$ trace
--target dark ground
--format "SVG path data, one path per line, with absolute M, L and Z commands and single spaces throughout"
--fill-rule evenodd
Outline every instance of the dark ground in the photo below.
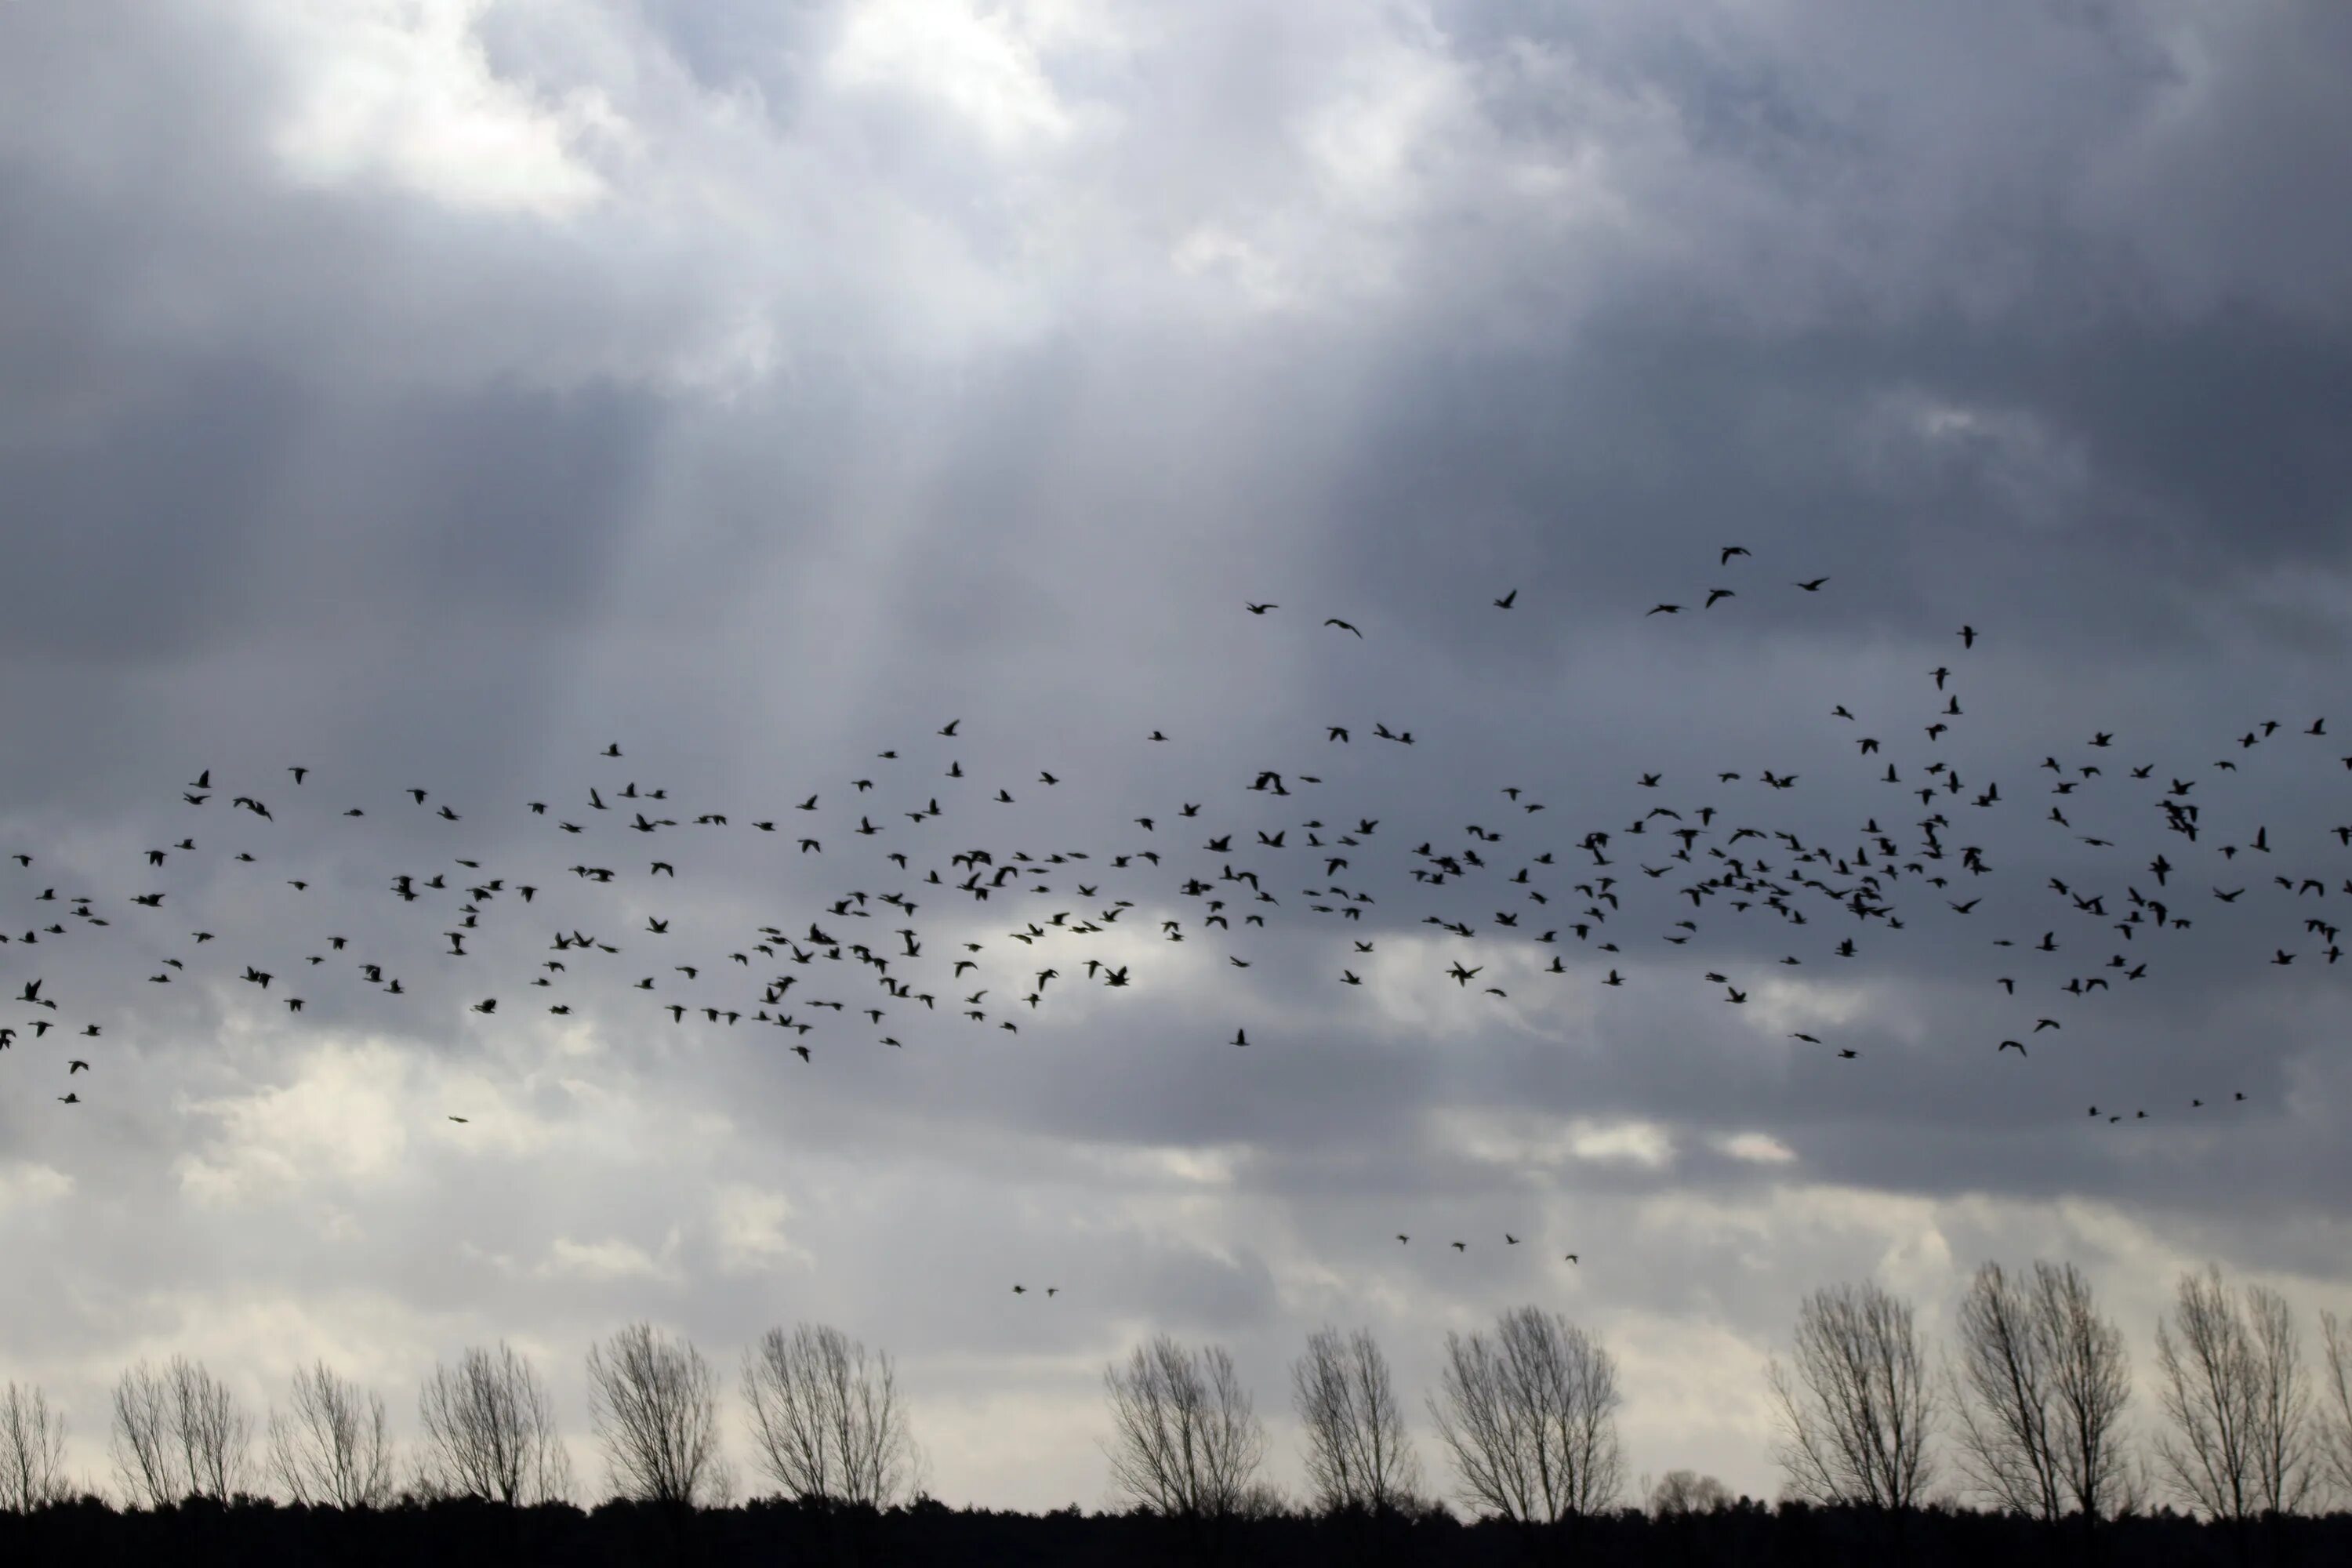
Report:
M 1937 1568 L 2213 1565 L 2217 1568 L 2336 1568 L 2352 1563 L 2352 1514 L 2281 1520 L 2239 1531 L 2164 1513 L 2116 1521 L 2089 1532 L 1987 1513 L 1934 1510 L 1894 1515 L 1751 1503 L 1655 1522 L 1632 1511 L 1533 1531 L 1497 1522 L 1465 1523 L 1444 1513 L 1421 1518 L 1282 1517 L 1199 1528 L 1148 1516 L 1065 1511 L 1038 1515 L 951 1510 L 929 1500 L 884 1513 L 772 1502 L 682 1512 L 614 1502 L 588 1511 L 560 1504 L 522 1510 L 471 1501 L 406 1503 L 377 1511 L 300 1509 L 256 1500 L 126 1513 L 88 1498 L 27 1516 L 0 1514 L 0 1564 L 780 1564 L 879 1568 L 925 1564 L 1046 1568 L 1059 1564 L 1280 1564 L 1286 1568 L 1433 1564 L 1519 1568 L 1531 1563 L 1821 1568 Z

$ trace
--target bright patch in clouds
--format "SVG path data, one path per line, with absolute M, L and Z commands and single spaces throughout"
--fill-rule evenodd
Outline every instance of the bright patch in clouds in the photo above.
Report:
M 1796 1152 L 1780 1140 L 1767 1133 L 1750 1131 L 1727 1135 L 1717 1140 L 1716 1146 L 1731 1158 L 1760 1164 L 1786 1164 L 1797 1160 Z
M 178 1168 L 182 1188 L 203 1203 L 233 1205 L 281 1192 L 303 1189 L 321 1178 L 362 1181 L 390 1174 L 407 1145 L 404 1089 L 409 1077 L 408 1056 L 379 1042 L 353 1046 L 328 1040 L 299 1057 L 291 1080 L 246 1094 L 194 1101 L 184 1107 L 192 1115 L 212 1119 L 215 1131 L 203 1150 L 182 1157 Z
M 614 1237 L 584 1244 L 559 1237 L 550 1245 L 549 1255 L 536 1271 L 544 1277 L 569 1277 L 598 1281 L 634 1278 L 673 1279 L 679 1278 L 668 1258 L 679 1240 L 674 1229 L 667 1238 L 661 1258 L 629 1242 Z
M 742 1184 L 731 1184 L 720 1189 L 715 1199 L 713 1219 L 721 1267 L 730 1273 L 766 1272 L 783 1261 L 810 1262 L 810 1255 L 789 1237 L 784 1226 L 795 1211 L 787 1196 Z
M 288 171 L 308 184 L 338 184 L 376 175 L 451 206 L 564 216 L 595 203 L 605 188 L 600 176 L 572 157 L 572 143 L 586 132 L 619 136 L 625 131 L 604 94 L 582 88 L 552 106 L 494 74 L 476 28 L 488 8 L 487 0 L 339 0 L 324 5 L 279 0 L 263 23 L 282 34 L 298 94 L 276 128 L 272 144 Z
M 1483 1163 L 1517 1168 L 1528 1173 L 1554 1171 L 1579 1162 L 1623 1164 L 1661 1172 L 1674 1161 L 1674 1141 L 1666 1127 L 1643 1120 L 1557 1119 L 1535 1112 L 1449 1110 L 1434 1113 L 1429 1120 L 1432 1143 L 1452 1153 Z
M 854 89 L 897 90 L 943 108 L 999 151 L 1062 138 L 1073 128 L 1071 122 L 1017 17 L 1003 8 L 977 6 L 960 0 L 866 0 L 850 13 L 827 68 L 836 84 Z
M 60 1200 L 71 1193 L 75 1184 L 71 1177 L 47 1165 L 19 1160 L 0 1167 L 0 1215 L 38 1207 Z

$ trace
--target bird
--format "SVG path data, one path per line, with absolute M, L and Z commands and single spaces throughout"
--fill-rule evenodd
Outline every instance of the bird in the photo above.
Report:
M 1262 616 L 1272 609 L 1279 607 L 1278 604 L 1269 603 L 1245 603 L 1245 607 L 1251 614 Z
M 1360 629 L 1350 623 L 1337 617 L 1329 617 L 1322 624 L 1328 626 L 1335 626 L 1350 632 L 1361 638 L 1362 635 Z
M 1515 604 L 1517 589 L 1514 588 L 1502 596 L 1492 601 L 1494 607 L 1506 610 L 1511 609 Z

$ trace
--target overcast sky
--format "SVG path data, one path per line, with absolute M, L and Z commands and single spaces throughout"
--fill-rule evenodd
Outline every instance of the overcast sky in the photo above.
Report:
M 1531 1301 L 1591 1328 L 1620 1359 L 1631 1468 L 1693 1466 L 1771 1494 L 1762 1368 L 1811 1288 L 1875 1278 L 1940 1325 L 1977 1263 L 2063 1257 L 2089 1268 L 2147 1374 L 2154 1320 L 2180 1269 L 2212 1260 L 2316 1309 L 2348 1310 L 2344 985 L 2321 922 L 2352 913 L 2346 686 L 2352 389 L 2352 11 L 2329 4 L 1224 4 L 822 0 L 78 0 L 0 17 L 0 998 L 38 977 L 57 1010 L 0 1001 L 0 1373 L 45 1384 L 100 1479 L 107 1385 L 139 1356 L 198 1354 L 260 1407 L 313 1355 L 383 1389 L 404 1432 L 429 1364 L 506 1335 L 548 1368 L 587 1479 L 583 1352 L 634 1318 L 687 1333 L 726 1365 L 769 1324 L 832 1321 L 898 1356 L 937 1496 L 1017 1508 L 1107 1503 L 1101 1367 L 1154 1331 L 1234 1349 L 1296 1479 L 1285 1369 L 1318 1323 L 1376 1329 L 1418 1405 L 1445 1333 Z M 902 999 L 854 958 L 750 950 L 814 921 L 895 962 Z M 971 850 L 1036 858 L 984 904 L 960 889 Z M 753 1020 L 779 973 L 805 1036 Z M 548 952 L 572 929 L 622 951 Z

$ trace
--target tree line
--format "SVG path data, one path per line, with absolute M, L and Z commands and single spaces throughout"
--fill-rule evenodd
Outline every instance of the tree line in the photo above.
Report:
M 2237 1526 L 2352 1502 L 2352 1324 L 2323 1311 L 2315 1363 L 2283 1296 L 2253 1283 L 2233 1288 L 2216 1267 L 2183 1275 L 2154 1335 L 2154 1409 L 2137 1412 L 2126 1342 L 2074 1265 L 2037 1262 L 2021 1274 L 1988 1262 L 1965 1288 L 1947 1348 L 1930 1346 L 1909 1302 L 1871 1282 L 1818 1289 L 1801 1302 L 1790 1347 L 1767 1366 L 1784 1503 L 1900 1515 L 1960 1506 L 2083 1530 L 2164 1509 Z M 223 1504 L 268 1487 L 298 1505 L 356 1510 L 458 1498 L 527 1508 L 573 1498 L 574 1468 L 544 1381 L 527 1357 L 503 1342 L 435 1366 L 418 1389 L 416 1438 L 398 1452 L 383 1399 L 320 1363 L 301 1370 L 259 1424 L 224 1382 L 187 1357 L 123 1372 L 110 1396 L 109 1452 L 119 1498 L 131 1507 L 162 1510 L 195 1498 Z M 1370 1331 L 1321 1328 L 1289 1369 L 1307 1493 L 1289 1500 L 1267 1481 L 1268 1433 L 1228 1351 L 1158 1336 L 1105 1369 L 1109 1479 L 1127 1507 L 1205 1530 L 1299 1512 L 1416 1520 L 1446 1511 L 1431 1490 L 1388 1360 Z M 1721 1483 L 1683 1469 L 1630 1490 L 1616 1418 L 1622 1404 L 1615 1361 L 1597 1337 L 1560 1314 L 1528 1306 L 1503 1312 L 1488 1330 L 1450 1333 L 1423 1408 L 1452 1498 L 1472 1514 L 1520 1526 L 1553 1526 L 1638 1509 L 1654 1520 L 1734 1508 Z M 743 1352 L 736 1375 L 756 1470 L 784 1500 L 880 1510 L 920 1497 L 921 1468 L 893 1360 L 832 1327 L 773 1328 Z M 719 1435 L 720 1373 L 692 1343 L 638 1322 L 592 1347 L 586 1360 L 589 1426 L 612 1496 L 669 1509 L 730 1503 L 739 1487 Z M 11 1383 L 0 1395 L 0 1511 L 24 1513 L 65 1504 L 85 1489 L 66 1474 L 66 1419 L 39 1389 Z

